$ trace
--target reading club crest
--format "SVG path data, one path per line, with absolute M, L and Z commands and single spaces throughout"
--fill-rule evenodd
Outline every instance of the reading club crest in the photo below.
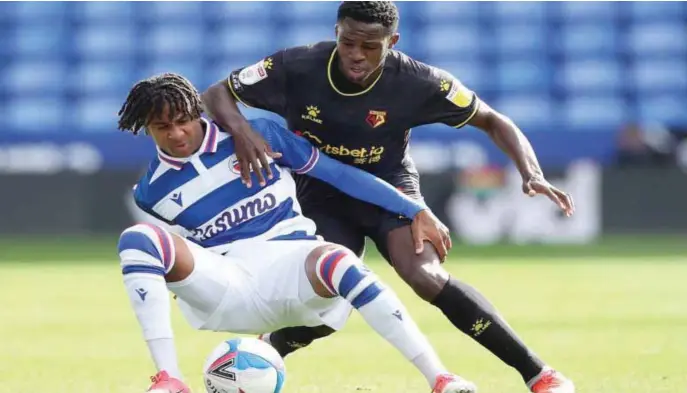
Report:
M 238 160 L 234 154 L 233 156 L 231 156 L 229 164 L 232 171 L 233 172 L 237 174 L 240 174 L 240 165 Z

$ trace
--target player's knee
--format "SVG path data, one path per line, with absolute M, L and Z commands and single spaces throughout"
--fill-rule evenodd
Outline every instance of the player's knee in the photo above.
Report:
M 414 254 L 402 257 L 400 260 L 394 260 L 394 267 L 399 275 L 413 290 L 420 297 L 427 301 L 432 301 L 439 293 L 445 285 L 449 278 L 449 274 L 434 257 L 432 252 L 428 252 L 427 247 L 421 255 Z
M 349 250 L 340 246 L 335 246 L 327 249 L 320 253 L 314 264 L 311 283 L 313 279 L 328 296 L 341 296 L 351 303 L 355 308 L 359 308 L 374 300 L 384 289 L 384 287 L 373 272 L 366 267 L 359 258 Z
M 123 231 L 119 239 L 118 246 L 118 250 L 121 262 L 123 274 L 134 273 L 149 273 L 165 275 L 173 268 L 175 260 L 175 245 L 174 240 L 169 232 L 157 226 L 150 224 L 137 224 Z

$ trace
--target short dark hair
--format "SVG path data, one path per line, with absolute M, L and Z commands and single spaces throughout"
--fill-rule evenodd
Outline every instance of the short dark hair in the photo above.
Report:
M 396 5 L 391 1 L 344 1 L 339 5 L 337 16 L 337 21 L 340 21 L 347 17 L 359 22 L 368 23 L 379 23 L 389 30 L 390 34 L 396 32 L 399 20 L 399 14 Z
M 171 119 L 175 119 L 180 115 L 194 119 L 199 118 L 202 112 L 202 106 L 199 93 L 189 80 L 180 75 L 173 73 L 164 73 L 141 81 L 135 84 L 130 91 L 125 102 L 118 113 L 119 117 L 118 128 L 123 131 L 130 131 L 135 135 L 144 127 L 151 118 L 159 116 L 163 111 L 165 106 L 169 106 L 169 115 Z

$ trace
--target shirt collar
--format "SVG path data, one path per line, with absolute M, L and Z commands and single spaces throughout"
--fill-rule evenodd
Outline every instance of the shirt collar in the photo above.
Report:
M 216 153 L 219 140 L 219 130 L 216 124 L 201 117 L 201 122 L 206 132 L 205 133 L 204 139 L 198 151 L 189 157 L 173 157 L 165 153 L 157 146 L 158 157 L 161 163 L 164 164 L 173 169 L 180 170 L 186 162 L 187 162 L 194 156 L 209 153 Z

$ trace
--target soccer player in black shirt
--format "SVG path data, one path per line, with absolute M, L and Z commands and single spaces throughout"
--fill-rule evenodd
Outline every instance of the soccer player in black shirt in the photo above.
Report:
M 483 130 L 515 163 L 523 179 L 523 191 L 530 196 L 542 194 L 551 199 L 568 217 L 575 210 L 571 197 L 546 181 L 530 143 L 511 120 L 493 110 L 448 72 L 419 62 L 392 48 L 398 41 L 398 10 L 392 2 L 342 2 L 339 8 L 335 31 L 337 40 L 281 50 L 252 65 L 235 71 L 203 93 L 202 99 L 209 115 L 233 135 L 243 176 L 247 186 L 251 186 L 250 168 L 254 169 L 259 183 L 264 184 L 263 167 L 266 176 L 271 177 L 266 157 L 278 155 L 250 127 L 239 111 L 236 102 L 277 113 L 286 119 L 289 129 L 309 139 L 329 156 L 371 172 L 420 200 L 419 177 L 408 151 L 410 128 L 424 124 L 443 123 L 456 128 L 469 124 Z M 319 233 L 327 240 L 344 245 L 362 255 L 366 236 L 372 239 L 381 253 L 417 295 L 439 308 L 452 323 L 520 373 L 533 393 L 573 393 L 574 385 L 563 374 L 552 369 L 527 348 L 490 302 L 474 288 L 449 275 L 440 265 L 451 245 L 427 238 L 434 247 L 414 244 L 409 221 L 381 209 L 353 199 L 312 178 L 300 177 L 296 179 L 303 214 L 316 221 Z M 283 356 L 332 332 L 325 328 L 295 327 L 271 333 L 265 337 Z

